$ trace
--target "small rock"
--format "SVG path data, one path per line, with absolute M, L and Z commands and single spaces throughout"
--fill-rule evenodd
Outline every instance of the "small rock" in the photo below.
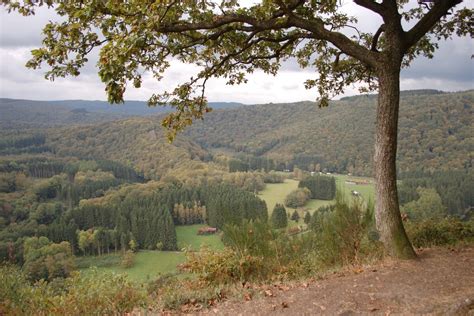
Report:
M 458 315 L 466 315 L 471 314 L 474 310 L 474 299 L 468 298 L 467 298 L 455 304 L 450 308 L 448 310 L 445 315 L 453 315 L 451 316 Z
M 245 293 L 244 295 L 244 299 L 245 301 L 249 301 L 252 300 L 252 295 L 249 293 Z
M 270 290 L 265 290 L 264 292 L 265 296 L 270 297 L 274 297 L 274 295 L 272 291 Z

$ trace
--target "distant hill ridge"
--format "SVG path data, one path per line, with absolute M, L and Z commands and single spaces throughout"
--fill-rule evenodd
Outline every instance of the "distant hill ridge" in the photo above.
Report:
M 440 90 L 430 89 L 418 89 L 414 90 L 404 90 L 400 91 L 400 95 L 401 97 L 410 96 L 415 96 L 432 95 L 436 95 L 448 93 Z M 377 94 L 365 94 L 361 95 L 357 95 L 344 97 L 339 100 L 343 101 L 349 101 L 360 98 L 375 98 L 379 95 Z
M 73 109 L 84 109 L 89 112 L 108 113 L 130 116 L 141 116 L 167 112 L 173 109 L 169 107 L 163 107 L 159 106 L 155 107 L 149 107 L 145 101 L 126 101 L 122 104 L 111 104 L 105 101 L 93 100 L 63 100 L 41 101 L 22 99 L 0 98 L 0 106 L 3 106 L 7 104 L 11 106 L 56 106 Z M 210 102 L 209 106 L 216 109 L 225 109 L 243 106 L 244 104 L 236 102 Z

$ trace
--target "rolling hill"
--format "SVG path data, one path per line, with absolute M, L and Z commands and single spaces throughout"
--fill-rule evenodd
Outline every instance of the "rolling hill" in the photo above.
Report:
M 216 111 L 207 116 L 204 121 L 195 123 L 185 134 L 193 140 L 214 152 L 222 151 L 228 154 L 246 154 L 271 158 L 289 168 L 295 165 L 306 169 L 319 168 L 335 172 L 350 172 L 362 175 L 370 175 L 372 170 L 372 162 L 375 121 L 376 96 L 371 95 L 351 97 L 332 102 L 328 108 L 318 108 L 316 104 L 311 102 L 302 102 L 290 104 L 268 104 L 245 107 L 223 111 Z M 402 171 L 417 169 L 456 169 L 471 168 L 474 156 L 474 90 L 455 93 L 443 93 L 429 90 L 402 92 L 399 125 L 399 148 L 398 153 L 399 167 Z
M 142 171 L 147 178 L 158 179 L 168 174 L 172 169 L 175 173 L 182 169 L 191 170 L 202 168 L 206 162 L 210 160 L 208 152 L 185 137 L 178 137 L 171 145 L 167 140 L 159 119 L 151 117 L 135 117 L 126 119 L 98 124 L 49 129 L 46 138 L 46 145 L 52 149 L 55 155 L 62 157 L 72 156 L 82 159 L 103 159 L 117 161 L 133 167 L 137 170 Z

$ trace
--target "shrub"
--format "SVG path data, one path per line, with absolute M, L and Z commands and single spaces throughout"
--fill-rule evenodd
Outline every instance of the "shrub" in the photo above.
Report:
M 141 288 L 127 280 L 125 276 L 119 275 L 100 273 L 96 271 L 91 271 L 84 275 L 77 274 L 71 278 L 68 278 L 66 284 L 67 289 L 65 293 L 55 299 L 55 312 L 59 315 L 120 315 L 131 311 L 136 307 L 144 306 L 146 301 L 146 292 Z
M 378 246 L 378 242 L 369 239 L 369 233 L 374 225 L 373 209 L 371 205 L 364 207 L 359 203 L 347 204 L 339 194 L 336 198 L 336 204 L 330 207 L 322 208 L 321 210 L 314 213 L 310 226 L 312 230 L 316 233 L 318 242 L 318 249 L 320 260 L 325 264 L 329 266 L 350 264 L 358 261 Z
M 307 188 L 300 188 L 291 192 L 286 196 L 285 201 L 285 206 L 293 208 L 301 207 L 304 206 L 311 197 L 311 191 Z
M 277 279 L 291 279 L 304 277 L 326 267 L 357 263 L 363 260 L 380 257 L 383 253 L 383 248 L 378 240 L 372 236 L 374 222 L 372 205 L 364 206 L 355 202 L 349 205 L 338 195 L 335 205 L 318 210 L 313 214 L 310 224 L 311 230 L 302 234 L 289 235 L 301 231 L 298 227 L 289 230 L 273 229 L 267 222 L 255 221 L 245 221 L 238 225 L 226 225 L 223 230 L 223 241 L 226 247 L 222 252 L 214 252 L 205 247 L 198 252 L 187 252 L 187 262 L 182 266 L 185 271 L 197 274 L 200 281 L 210 285 Z
M 129 250 L 123 254 L 121 262 L 121 266 L 124 268 L 131 268 L 134 264 L 135 257 L 135 253 L 133 251 Z
M 187 254 L 187 260 L 183 267 L 185 271 L 197 273 L 201 280 L 209 284 L 219 284 L 260 280 L 287 277 L 293 278 L 305 276 L 316 268 L 314 264 L 316 245 L 313 233 L 290 237 L 283 231 L 274 230 L 268 223 L 259 221 L 251 222 L 246 221 L 239 225 L 227 225 L 224 229 L 224 236 L 223 240 L 226 246 L 225 251 L 215 252 L 205 248 L 198 252 L 191 252 Z
M 267 173 L 263 173 L 263 179 L 264 183 L 283 183 L 285 179 L 285 178 L 283 175 L 279 174 L 274 171 L 271 171 Z
M 130 312 L 135 308 L 145 305 L 146 293 L 140 288 L 126 280 L 125 277 L 111 274 L 98 273 L 97 271 L 91 271 L 86 274 L 75 273 L 72 277 L 68 278 L 63 282 L 48 282 L 41 281 L 32 285 L 27 282 L 25 275 L 17 267 L 1 266 L 0 272 L 0 314 L 5 315 L 117 315 Z
M 197 252 L 188 252 L 186 258 L 186 263 L 181 266 L 183 271 L 198 274 L 201 280 L 209 284 L 222 284 L 238 282 L 251 279 L 262 278 L 267 275 L 266 271 L 269 266 L 264 262 L 262 257 L 250 255 L 246 249 L 242 252 L 238 253 L 230 248 L 226 248 L 222 251 L 216 252 L 208 248 L 204 248 Z
M 272 227 L 275 228 L 283 228 L 287 227 L 288 223 L 288 220 L 285 207 L 284 206 L 280 204 L 276 204 L 272 213 L 271 218 Z
M 27 281 L 25 274 L 20 271 L 20 269 L 14 266 L 0 266 L 0 315 L 21 315 L 28 314 L 28 305 L 24 303 L 31 301 L 32 293 L 30 290 L 30 286 Z
M 435 189 L 429 188 L 430 189 L 419 187 L 416 191 L 419 197 L 419 198 L 403 205 L 402 210 L 403 212 L 407 213 L 409 218 L 414 221 L 433 220 L 439 220 L 447 215 L 446 207 L 442 203 L 441 198 Z
M 212 287 L 192 279 L 183 279 L 171 274 L 166 274 L 148 284 L 148 293 L 159 299 L 158 307 L 170 310 L 175 310 L 186 304 L 207 306 L 224 297 L 224 291 L 220 286 Z M 181 309 L 181 312 L 186 312 L 186 309 Z
M 412 242 L 413 246 L 418 247 L 425 247 L 445 245 L 450 244 L 454 244 L 460 241 L 470 241 L 474 240 L 474 221 L 465 222 L 452 218 L 436 220 L 433 219 L 418 222 L 409 222 L 407 225 L 407 232 Z
M 52 243 L 47 237 L 28 237 L 23 244 L 24 250 L 24 261 L 23 269 L 30 280 L 35 281 L 42 279 L 51 280 L 57 277 L 68 277 L 75 267 L 74 257 L 69 242 L 64 241 L 60 243 Z

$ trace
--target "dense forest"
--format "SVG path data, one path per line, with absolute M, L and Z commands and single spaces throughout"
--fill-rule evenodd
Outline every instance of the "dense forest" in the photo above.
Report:
M 336 182 L 332 176 L 311 174 L 310 170 L 367 175 L 371 173 L 373 115 L 375 103 L 373 96 L 357 96 L 333 102 L 329 108 L 319 109 L 311 102 L 246 106 L 211 113 L 170 144 L 161 125 L 159 116 L 125 118 L 113 116 L 103 120 L 100 115 L 90 120 L 88 111 L 76 111 L 71 118 L 54 107 L 43 107 L 46 116 L 27 128 L 29 115 L 11 116 L 8 125 L 3 122 L 0 138 L 0 260 L 22 264 L 31 279 L 48 279 L 68 275 L 73 268 L 72 256 L 88 256 L 120 251 L 155 250 L 178 250 L 176 225 L 205 224 L 218 229 L 247 220 L 268 220 L 275 227 L 287 227 L 289 220 L 298 221 L 300 216 L 314 227 L 319 219 L 308 212 L 287 214 L 285 207 L 302 208 L 310 198 L 330 201 L 336 197 Z M 413 220 L 450 216 L 463 220 L 472 218 L 474 182 L 472 168 L 473 128 L 469 121 L 473 111 L 474 95 L 472 91 L 444 94 L 435 91 L 407 92 L 402 99 L 399 158 L 400 174 L 399 192 L 402 211 Z M 283 204 L 270 211 L 256 193 L 264 189 L 267 183 L 280 183 L 291 174 L 300 181 L 299 188 L 287 195 Z M 34 105 L 29 104 L 28 111 L 36 114 Z M 73 119 L 80 113 L 81 119 Z
M 303 102 L 291 104 L 268 104 L 210 113 L 203 122 L 198 122 L 186 132 L 189 137 L 211 151 L 216 152 L 246 153 L 253 156 L 269 158 L 282 168 L 292 169 L 296 165 L 300 168 L 312 171 L 326 170 L 330 172 L 349 173 L 364 175 L 372 175 L 372 163 L 376 98 L 372 96 L 355 96 L 332 102 L 327 108 L 318 108 L 314 102 Z M 427 170 L 469 169 L 473 167 L 474 129 L 471 120 L 474 109 L 474 91 L 454 93 L 444 93 L 428 90 L 402 92 L 399 125 L 398 167 L 402 171 L 412 170 L 415 166 Z

